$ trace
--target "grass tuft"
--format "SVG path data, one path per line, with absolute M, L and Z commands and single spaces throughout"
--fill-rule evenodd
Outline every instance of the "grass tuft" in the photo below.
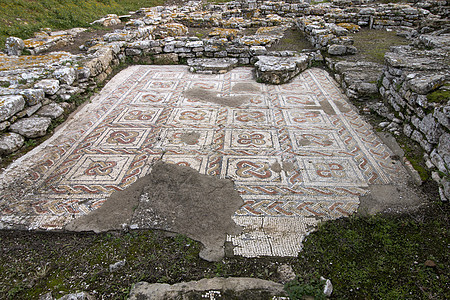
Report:
M 51 28 L 52 30 L 67 29 L 78 27 L 89 27 L 91 22 L 108 14 L 128 14 L 129 11 L 134 11 L 142 7 L 149 7 L 163 4 L 165 0 L 38 0 L 2 0 L 0 3 L 0 48 L 3 48 L 6 38 L 10 36 L 14 36 L 24 39 L 32 37 L 34 33 L 38 31 L 42 28 Z

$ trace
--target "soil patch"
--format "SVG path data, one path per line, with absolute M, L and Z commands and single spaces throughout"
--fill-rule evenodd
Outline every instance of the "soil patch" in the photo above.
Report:
M 384 56 L 391 46 L 406 45 L 410 42 L 406 39 L 397 35 L 395 31 L 375 30 L 368 29 L 363 27 L 359 32 L 352 34 L 354 41 L 354 46 L 357 48 L 358 52 L 356 55 L 346 57 L 352 60 L 357 61 L 368 61 L 383 64 L 384 62 Z
M 57 51 L 61 51 L 68 52 L 72 54 L 79 54 L 84 52 L 80 48 L 80 46 L 84 45 L 86 42 L 91 41 L 96 39 L 100 40 L 104 35 L 118 29 L 122 29 L 126 26 L 123 24 L 113 25 L 115 26 L 105 27 L 95 27 L 89 28 L 85 31 L 80 33 L 76 36 L 74 38 L 72 42 L 67 44 L 63 44 L 57 43 L 41 54 L 43 54 Z
M 314 49 L 310 42 L 306 39 L 303 32 L 294 28 L 288 28 L 284 33 L 283 38 L 279 40 L 279 42 L 273 44 L 267 49 L 270 51 L 283 51 L 287 50 L 292 51 L 296 51 L 300 52 L 304 49 Z

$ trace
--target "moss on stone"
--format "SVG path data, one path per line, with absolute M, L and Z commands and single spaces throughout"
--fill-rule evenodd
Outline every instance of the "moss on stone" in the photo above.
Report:
M 429 102 L 438 103 L 445 103 L 449 101 L 450 99 L 450 92 L 449 90 L 445 90 L 439 89 L 427 95 L 427 98 Z

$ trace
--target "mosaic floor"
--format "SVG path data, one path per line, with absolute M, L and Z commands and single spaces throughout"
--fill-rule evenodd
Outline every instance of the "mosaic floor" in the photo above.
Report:
M 372 130 L 346 101 L 332 78 L 322 69 L 308 69 L 289 84 L 277 86 L 260 84 L 254 81 L 251 68 L 238 68 L 228 73 L 219 75 L 202 75 L 189 73 L 186 66 L 133 66 L 121 72 L 107 84 L 99 96 L 86 105 L 49 140 L 13 164 L 0 175 L 0 228 L 55 229 L 63 228 L 68 222 L 101 206 L 107 197 L 116 190 L 122 190 L 150 171 L 151 163 L 158 160 L 191 167 L 203 174 L 231 178 L 245 203 L 233 216 L 235 222 L 245 228 L 240 236 L 229 236 L 228 241 L 233 243 L 235 254 L 249 257 L 265 255 L 280 256 L 296 256 L 305 235 L 321 221 L 350 215 L 357 210 L 360 196 L 366 193 L 368 184 L 388 184 L 403 176 L 403 170 L 399 162 L 391 160 L 391 152 L 377 137 Z M 215 101 L 209 102 L 194 97 L 192 91 L 214 96 Z

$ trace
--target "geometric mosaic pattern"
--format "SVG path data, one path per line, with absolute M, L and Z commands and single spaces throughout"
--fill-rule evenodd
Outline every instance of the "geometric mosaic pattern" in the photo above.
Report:
M 297 255 L 304 235 L 320 221 L 347 216 L 355 212 L 359 204 L 359 197 L 367 192 L 367 184 L 387 184 L 405 175 L 400 163 L 391 159 L 392 153 L 377 137 L 369 126 L 346 101 L 332 78 L 322 69 L 308 69 L 289 83 L 277 86 L 255 83 L 251 68 L 238 68 L 221 75 L 204 75 L 188 73 L 186 66 L 133 66 L 123 71 L 109 82 L 98 97 L 86 105 L 49 140 L 13 164 L 0 175 L 0 228 L 16 227 L 48 229 L 61 228 L 71 220 L 98 208 L 112 192 L 124 189 L 150 171 L 151 163 L 158 160 L 191 167 L 203 174 L 231 178 L 245 203 L 235 214 L 234 221 L 245 228 L 242 235 L 227 238 L 234 244 L 236 254 L 246 256 L 274 255 L 281 256 Z M 186 92 L 193 89 L 204 90 L 226 100 L 238 97 L 248 99 L 238 106 L 200 101 Z

